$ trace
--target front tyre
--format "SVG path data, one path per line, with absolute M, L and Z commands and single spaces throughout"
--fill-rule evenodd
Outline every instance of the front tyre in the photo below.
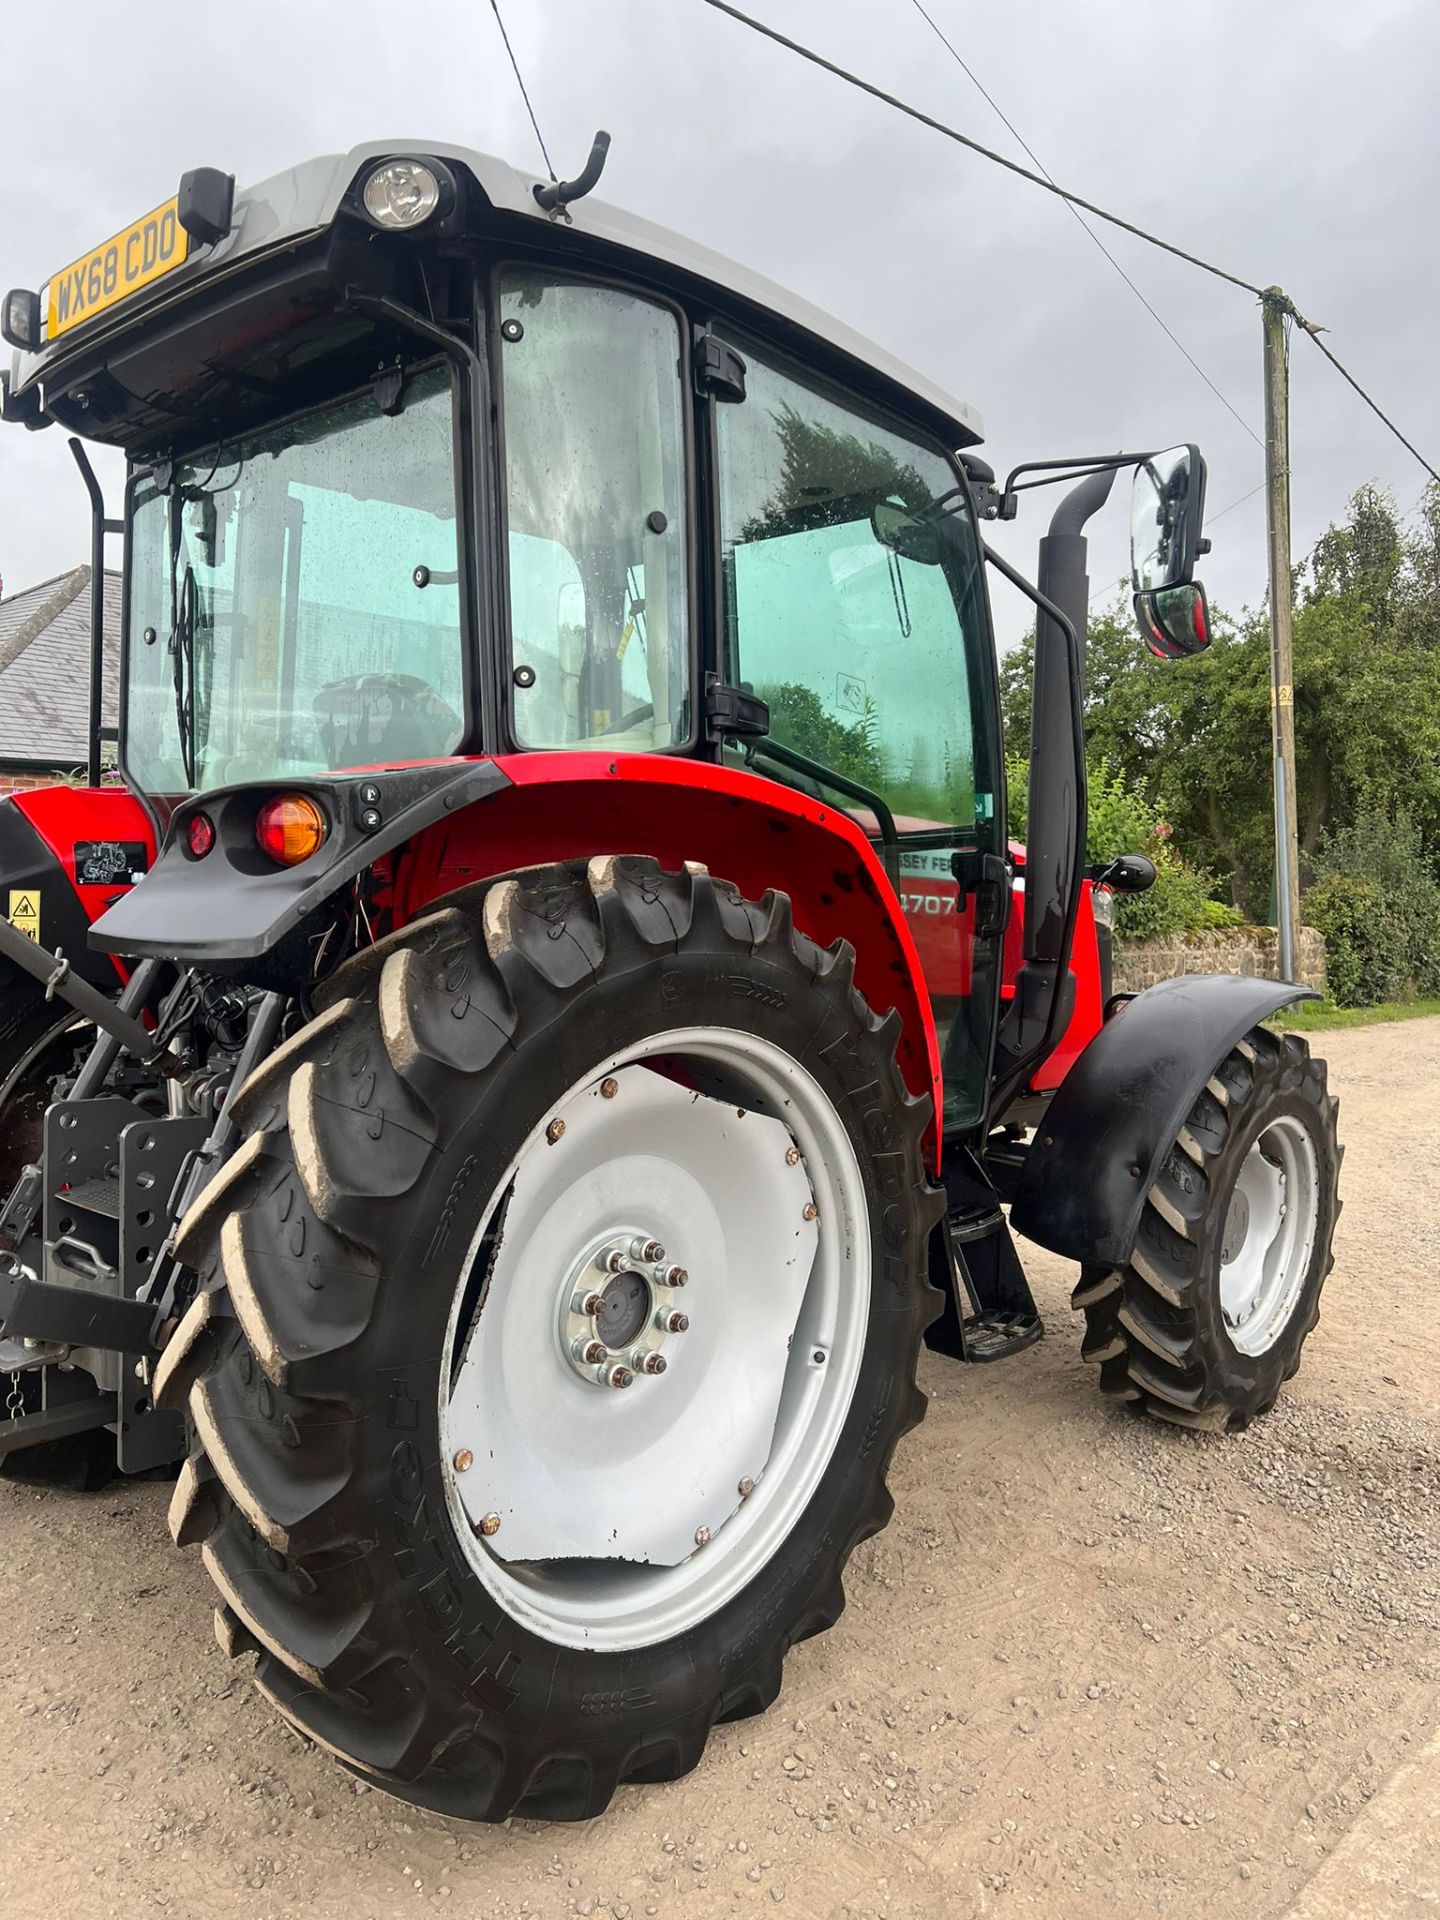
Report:
M 1145 1203 L 1135 1249 L 1124 1268 L 1085 1267 L 1072 1303 L 1086 1315 L 1084 1355 L 1099 1364 L 1102 1392 L 1169 1421 L 1194 1427 L 1239 1430 L 1272 1407 L 1282 1385 L 1299 1367 L 1302 1345 L 1318 1320 L 1320 1291 L 1333 1264 L 1331 1245 L 1338 1209 L 1337 1099 L 1327 1093 L 1324 1062 L 1313 1059 L 1303 1038 L 1255 1028 L 1218 1064 L 1163 1162 Z
M 474 906 L 443 910 L 351 965 L 342 998 L 263 1066 L 235 1104 L 247 1137 L 181 1231 L 203 1287 L 160 1365 L 156 1394 L 188 1410 L 194 1443 L 171 1510 L 177 1540 L 198 1543 L 222 1597 L 217 1626 L 228 1648 L 259 1651 L 258 1684 L 300 1729 L 397 1795 L 463 1818 L 591 1817 L 623 1781 L 674 1778 L 696 1764 L 714 1721 L 762 1709 L 775 1695 L 786 1648 L 835 1621 L 849 1553 L 890 1516 L 884 1473 L 896 1441 L 922 1414 L 915 1362 L 935 1298 L 926 1281 L 926 1240 L 943 1204 L 921 1162 L 929 1105 L 908 1095 L 895 1064 L 898 1019 L 877 1020 L 854 989 L 850 949 L 823 952 L 794 930 L 783 894 L 750 903 L 697 867 L 666 875 L 650 859 L 605 859 L 499 882 Z

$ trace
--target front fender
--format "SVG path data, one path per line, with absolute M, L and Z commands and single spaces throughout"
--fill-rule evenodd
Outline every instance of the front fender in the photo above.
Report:
M 1085 1049 L 1058 1089 L 1032 1144 L 1018 1186 L 1010 1220 L 1015 1230 L 1043 1247 L 1076 1261 L 1119 1265 L 1127 1261 L 1135 1243 L 1144 1199 L 1188 1112 L 1216 1066 L 1249 1029 L 1285 1005 L 1319 996 L 1305 986 L 1238 976 L 1182 976 L 1154 986 L 1122 1006 Z

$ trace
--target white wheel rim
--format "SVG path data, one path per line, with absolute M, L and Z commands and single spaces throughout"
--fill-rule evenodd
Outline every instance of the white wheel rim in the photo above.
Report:
M 441 1373 L 441 1451 L 452 1518 L 473 1568 L 504 1611 L 551 1642 L 597 1650 L 647 1646 L 688 1630 L 721 1607 L 770 1563 L 806 1509 L 832 1456 L 853 1397 L 865 1341 L 871 1281 L 868 1208 L 857 1156 L 832 1102 L 807 1070 L 776 1044 L 732 1028 L 669 1029 L 600 1062 L 540 1119 L 511 1162 L 473 1236 L 452 1308 Z M 658 1353 L 666 1370 L 611 1389 L 579 1352 L 604 1319 L 578 1311 L 587 1288 L 632 1290 L 644 1275 L 655 1312 L 684 1311 L 691 1325 L 672 1335 L 649 1316 L 604 1366 Z M 629 1271 L 610 1282 L 592 1261 L 628 1248 Z M 482 1257 L 489 1266 L 478 1310 L 466 1302 L 468 1280 Z M 660 1286 L 654 1271 L 679 1263 L 689 1270 L 682 1289 Z M 632 1257 L 645 1238 L 664 1244 L 663 1261 Z
M 1317 1151 L 1308 1130 L 1294 1116 L 1281 1116 L 1257 1137 L 1242 1163 L 1232 1191 L 1223 1232 L 1220 1296 L 1227 1337 L 1238 1351 L 1255 1358 L 1272 1348 L 1294 1316 L 1313 1257 L 1318 1223 L 1319 1181 Z

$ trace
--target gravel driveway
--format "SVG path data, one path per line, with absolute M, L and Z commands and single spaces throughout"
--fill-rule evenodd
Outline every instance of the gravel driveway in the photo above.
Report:
M 122 1482 L 97 1497 L 0 1485 L 0 1726 L 9 1726 L 0 1845 L 0 1910 L 11 1920 L 79 1920 L 155 1914 L 362 1920 L 435 1909 L 478 1916 L 798 1914 L 824 1920 L 922 1920 L 1032 1910 L 1055 1917 L 1204 1916 L 1360 1913 L 1382 1920 L 1436 1913 L 1414 1875 L 1426 1845 L 1380 1850 L 1363 1906 L 1344 1892 L 1346 1866 L 1388 1804 L 1408 1836 L 1440 1820 L 1435 1764 L 1422 1771 L 1440 1709 L 1440 1019 L 1315 1036 L 1330 1062 L 1347 1150 L 1337 1264 L 1303 1371 L 1267 1421 L 1235 1439 L 1162 1428 L 1099 1401 L 1067 1308 L 1069 1270 L 1037 1254 L 1033 1273 L 1051 1337 L 1014 1361 L 974 1370 L 926 1357 L 929 1415 L 896 1462 L 896 1520 L 851 1566 L 848 1610 L 836 1631 L 795 1651 L 776 1710 L 717 1732 L 700 1771 L 671 1787 L 623 1790 L 607 1818 L 582 1827 L 470 1829 L 405 1808 L 354 1782 L 283 1727 L 212 1644 L 210 1590 L 197 1561 L 169 1547 L 163 1484 Z

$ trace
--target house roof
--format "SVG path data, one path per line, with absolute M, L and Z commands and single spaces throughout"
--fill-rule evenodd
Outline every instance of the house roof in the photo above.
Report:
M 88 751 L 90 612 L 90 566 L 84 565 L 0 601 L 0 764 L 58 770 L 85 765 Z M 121 583 L 119 574 L 107 571 L 104 577 L 105 626 L 104 725 L 114 727 L 117 718 Z

